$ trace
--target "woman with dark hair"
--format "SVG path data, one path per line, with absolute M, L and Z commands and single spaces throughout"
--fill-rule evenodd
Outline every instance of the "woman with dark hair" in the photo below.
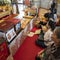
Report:
M 57 20 L 57 4 L 56 0 L 53 0 L 51 6 L 50 10 L 53 16 L 54 22 L 58 21 Z
M 51 17 L 51 21 L 50 19 L 48 23 L 47 22 L 48 26 L 47 27 L 51 29 L 53 31 L 54 30 L 56 26 L 55 27 L 55 23 Z
M 55 7 L 57 3 L 56 0 L 50 0 L 49 3 L 49 8 L 54 8 Z
M 51 34 L 52 35 L 55 28 L 55 23 L 51 20 L 49 20 L 46 26 L 47 26 L 48 29 L 44 36 L 44 44 L 47 46 L 51 45 L 53 42 L 51 38 Z
M 52 0 L 51 7 L 51 8 L 55 8 L 56 4 L 57 4 L 56 0 Z
M 36 39 L 36 45 L 40 46 L 44 48 L 52 44 L 53 42 L 51 39 L 51 35 L 52 35 L 54 28 L 55 30 L 55 25 L 53 21 L 51 20 L 49 20 L 46 26 L 48 30 L 47 29 L 44 35 L 44 39 L 42 41 L 39 37 L 37 41 Z M 43 30 L 43 29 L 42 28 L 42 30 Z M 44 30 L 45 30 L 45 29 L 44 28 Z

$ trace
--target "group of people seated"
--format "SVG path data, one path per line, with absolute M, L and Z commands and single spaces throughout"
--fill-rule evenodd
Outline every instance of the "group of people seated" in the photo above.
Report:
M 56 27 L 54 30 L 52 35 L 51 36 L 52 41 L 53 43 L 39 52 L 38 53 L 36 57 L 36 60 L 60 60 L 60 27 Z
M 56 26 L 57 16 L 56 12 L 57 14 L 56 5 L 54 1 L 55 0 L 53 0 L 53 4 L 51 5 L 50 12 L 45 14 L 44 17 L 47 18 L 47 23 L 44 25 L 40 23 L 42 22 L 38 23 L 40 24 L 41 31 L 37 40 L 35 41 L 36 45 L 43 48 L 44 49 L 39 52 L 38 53 L 35 59 L 38 60 L 60 60 L 60 26 Z M 43 27 L 43 26 L 45 26 L 44 30 Z

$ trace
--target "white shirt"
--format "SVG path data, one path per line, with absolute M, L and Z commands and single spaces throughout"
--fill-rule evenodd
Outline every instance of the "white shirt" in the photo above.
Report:
M 44 42 L 46 46 L 48 46 L 52 44 L 54 42 L 51 40 L 51 36 L 53 32 L 52 32 L 50 28 L 45 34 L 44 37 L 44 41 L 46 42 Z
M 54 19 L 56 23 L 57 21 L 57 14 L 54 14 Z

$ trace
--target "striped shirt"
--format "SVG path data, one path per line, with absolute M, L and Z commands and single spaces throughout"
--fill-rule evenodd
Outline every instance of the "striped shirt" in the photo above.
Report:
M 53 42 L 53 44 L 45 49 L 45 56 L 41 59 L 44 60 L 60 60 L 60 46 L 56 46 Z

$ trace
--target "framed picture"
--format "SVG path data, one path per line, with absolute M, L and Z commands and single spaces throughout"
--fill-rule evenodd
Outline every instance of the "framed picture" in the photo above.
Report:
M 16 35 L 16 34 L 14 30 L 14 28 L 10 29 L 6 34 L 6 37 L 9 43 Z
M 15 25 L 16 31 L 17 33 L 19 31 L 21 27 L 20 22 Z

